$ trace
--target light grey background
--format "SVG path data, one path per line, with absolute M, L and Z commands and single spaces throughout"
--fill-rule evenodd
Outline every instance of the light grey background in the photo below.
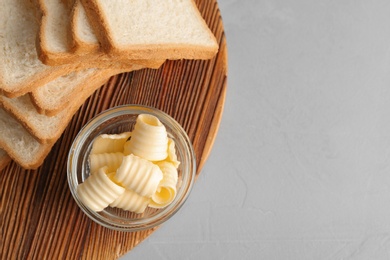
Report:
M 228 92 L 221 126 L 212 152 L 187 202 L 181 210 L 150 237 L 121 259 L 365 259 L 390 259 L 390 0 L 219 0 L 228 42 L 229 63 Z

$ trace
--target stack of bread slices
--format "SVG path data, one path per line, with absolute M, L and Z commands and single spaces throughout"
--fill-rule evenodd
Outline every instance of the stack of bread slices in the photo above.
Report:
M 0 169 L 11 159 L 24 168 L 31 169 L 39 167 L 67 126 L 73 115 L 91 94 L 108 80 L 112 75 L 146 68 L 159 68 L 166 60 L 187 59 L 212 59 L 218 51 L 217 41 L 201 16 L 193 0 L 8 0 L 4 0 L 0 12 Z

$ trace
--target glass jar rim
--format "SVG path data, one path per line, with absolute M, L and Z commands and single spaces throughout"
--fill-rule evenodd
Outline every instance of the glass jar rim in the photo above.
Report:
M 136 231 L 148 229 L 160 225 L 174 215 L 182 206 L 187 199 L 192 189 L 196 174 L 196 160 L 194 150 L 187 134 L 180 124 L 170 116 L 161 110 L 149 106 L 128 104 L 130 105 L 122 105 L 110 108 L 100 113 L 86 123 L 77 134 L 68 153 L 67 172 L 68 183 L 73 197 L 78 205 L 89 218 L 101 225 L 111 229 L 123 231 Z M 77 178 L 79 161 L 86 154 L 81 154 L 83 146 L 88 142 L 88 138 L 100 127 L 106 122 L 113 119 L 124 116 L 138 115 L 144 113 L 154 115 L 161 120 L 162 123 L 175 134 L 177 146 L 181 151 L 184 156 L 185 161 L 181 167 L 183 177 L 182 182 L 182 188 L 178 190 L 177 197 L 173 203 L 164 208 L 157 214 L 149 218 L 137 220 L 133 218 L 129 223 L 125 220 L 120 222 L 107 218 L 96 212 L 92 211 L 84 205 L 79 199 L 76 192 L 77 185 L 80 183 Z

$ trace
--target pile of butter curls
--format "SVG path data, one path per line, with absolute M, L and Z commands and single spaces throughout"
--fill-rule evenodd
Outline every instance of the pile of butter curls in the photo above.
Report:
M 165 127 L 156 116 L 141 113 L 137 118 L 132 132 L 126 132 L 119 134 L 101 134 L 93 142 L 91 152 L 89 156 L 90 176 L 77 187 L 77 194 L 82 203 L 90 209 L 97 212 L 104 210 L 108 206 L 138 213 L 143 213 L 147 207 L 162 208 L 170 204 L 175 198 L 178 179 L 178 168 L 180 163 L 177 159 L 174 141 L 168 135 Z

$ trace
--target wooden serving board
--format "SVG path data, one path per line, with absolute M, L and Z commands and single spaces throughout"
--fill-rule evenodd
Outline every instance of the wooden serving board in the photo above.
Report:
M 227 79 L 227 50 L 222 21 L 216 0 L 195 0 L 204 18 L 219 41 L 220 49 L 216 57 L 209 61 L 168 61 L 158 70 L 147 69 L 118 75 L 113 77 L 89 98 L 76 114 L 61 137 L 55 145 L 40 169 L 27 171 L 12 162 L 0 173 L 0 259 L 115 259 L 125 254 L 155 231 L 157 227 L 149 230 L 132 233 L 113 231 L 95 224 L 78 208 L 68 188 L 66 162 L 70 146 L 77 133 L 86 122 L 105 109 L 122 104 L 142 104 L 156 107 L 166 112 L 178 121 L 187 132 L 193 144 L 197 158 L 198 175 L 209 154 L 218 130 L 225 99 Z

